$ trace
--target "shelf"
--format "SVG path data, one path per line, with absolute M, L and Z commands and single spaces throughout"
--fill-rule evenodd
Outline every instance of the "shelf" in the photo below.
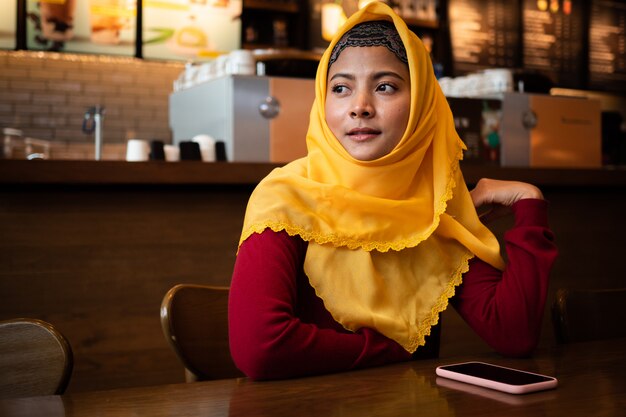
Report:
M 439 27 L 439 22 L 436 20 L 428 20 L 406 17 L 408 18 L 403 18 L 403 19 L 408 26 L 418 27 L 421 28 L 438 29 Z
M 242 45 L 243 49 L 276 48 L 293 48 L 304 49 L 306 45 L 304 33 L 300 33 L 299 28 L 306 17 L 306 9 L 303 5 L 303 0 L 282 1 L 272 0 L 245 0 L 243 4 L 243 9 L 241 18 L 242 28 Z M 278 25 L 279 22 L 284 23 L 283 25 Z
M 286 52 L 291 51 L 298 50 L 291 46 L 277 46 L 274 44 L 266 42 L 261 43 L 249 42 L 242 42 L 242 49 L 253 50 L 263 50 L 282 51 Z
M 273 12 L 294 13 L 299 13 L 299 6 L 297 2 L 281 2 L 274 0 L 253 0 L 251 1 L 245 1 L 243 5 L 244 10 L 250 10 L 269 11 Z

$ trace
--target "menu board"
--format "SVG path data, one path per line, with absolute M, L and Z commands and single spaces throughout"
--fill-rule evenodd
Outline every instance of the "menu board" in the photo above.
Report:
M 14 49 L 16 45 L 16 8 L 17 0 L 8 0 L 2 7 L 2 13 L 0 13 L 0 49 Z
M 241 26 L 242 0 L 143 0 L 143 58 L 190 59 L 214 58 L 218 55 L 232 51 L 241 47 Z
M 478 70 L 497 67 L 512 68 L 521 66 L 519 31 L 520 27 L 519 0 L 450 0 L 449 7 L 450 30 L 455 76 Z
M 592 2 L 589 43 L 589 84 L 592 89 L 626 92 L 626 3 L 622 1 L 599 0 Z
M 136 0 L 27 0 L 27 48 L 33 50 L 40 50 L 95 53 L 133 56 L 135 52 L 136 12 Z
M 534 70 L 550 78 L 554 84 L 563 87 L 580 88 L 584 87 L 583 83 L 584 71 L 586 60 L 583 54 L 584 31 L 583 16 L 583 2 L 572 0 L 524 0 L 523 7 L 523 67 L 528 70 Z
M 61 51 L 134 56 L 136 51 L 137 0 L 27 0 L 27 48 L 33 50 Z M 143 58 L 186 59 L 213 58 L 217 55 L 240 48 L 242 0 L 143 0 Z M 15 22 L 15 12 L 11 15 Z

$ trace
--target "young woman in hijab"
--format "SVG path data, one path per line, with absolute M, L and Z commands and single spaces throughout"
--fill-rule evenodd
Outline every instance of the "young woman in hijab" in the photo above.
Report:
M 470 194 L 458 165 L 465 148 L 455 131 L 452 114 L 434 76 L 429 56 L 421 42 L 388 6 L 374 1 L 349 19 L 321 59 L 316 78 L 316 94 L 307 135 L 308 156 L 273 171 L 257 187 L 249 200 L 230 290 L 229 319 L 231 354 L 237 366 L 252 379 L 275 379 L 341 371 L 409 360 L 424 351 L 425 340 L 450 302 L 475 331 L 496 350 L 504 355 L 521 356 L 530 354 L 538 341 L 548 284 L 548 276 L 557 252 L 547 221 L 547 205 L 540 191 L 530 184 L 482 179 Z M 479 220 L 476 207 L 491 203 L 510 207 L 515 215 L 515 226 L 504 235 L 509 262 L 502 261 L 498 240 Z

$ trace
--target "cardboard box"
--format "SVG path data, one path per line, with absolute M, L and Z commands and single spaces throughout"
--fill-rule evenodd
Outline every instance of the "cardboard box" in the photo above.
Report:
M 601 109 L 599 100 L 580 98 L 556 97 L 548 95 L 511 93 L 506 93 L 503 100 L 501 134 L 502 138 L 501 153 L 501 165 L 512 167 L 556 167 L 579 168 L 597 168 L 602 166 L 601 115 Z

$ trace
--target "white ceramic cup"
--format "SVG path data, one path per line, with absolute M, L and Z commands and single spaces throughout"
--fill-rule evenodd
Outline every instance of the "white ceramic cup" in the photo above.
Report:
M 256 72 L 256 61 L 252 52 L 248 50 L 233 50 L 228 55 L 228 71 L 230 74 L 247 75 L 254 75 Z
M 215 142 L 214 138 L 209 135 L 201 134 L 202 135 L 197 135 L 192 138 L 192 141 L 198 143 L 201 151 L 202 159 L 205 162 L 215 162 L 216 158 L 215 146 Z
M 214 71 L 213 73 L 215 77 L 221 77 L 228 74 L 229 68 L 229 62 L 228 55 L 220 55 L 213 61 L 214 67 Z
M 164 145 L 164 149 L 165 157 L 166 161 L 172 162 L 181 160 L 180 159 L 180 151 L 179 146 L 175 145 Z
M 149 144 L 147 140 L 135 139 L 130 139 L 127 143 L 126 161 L 132 162 L 141 161 L 147 161 L 149 158 L 150 148 Z
M 510 69 L 501 68 L 495 68 L 493 69 L 488 69 L 484 71 L 484 75 L 487 83 L 493 92 L 509 92 L 513 91 L 513 75 Z
M 213 72 L 214 68 L 213 68 L 212 64 L 207 62 L 200 65 L 197 71 L 197 73 L 195 79 L 196 83 L 200 83 L 208 81 L 213 78 Z
M 198 73 L 199 67 L 198 65 L 188 64 L 185 69 L 184 86 L 185 88 L 189 88 L 196 84 L 197 80 Z

